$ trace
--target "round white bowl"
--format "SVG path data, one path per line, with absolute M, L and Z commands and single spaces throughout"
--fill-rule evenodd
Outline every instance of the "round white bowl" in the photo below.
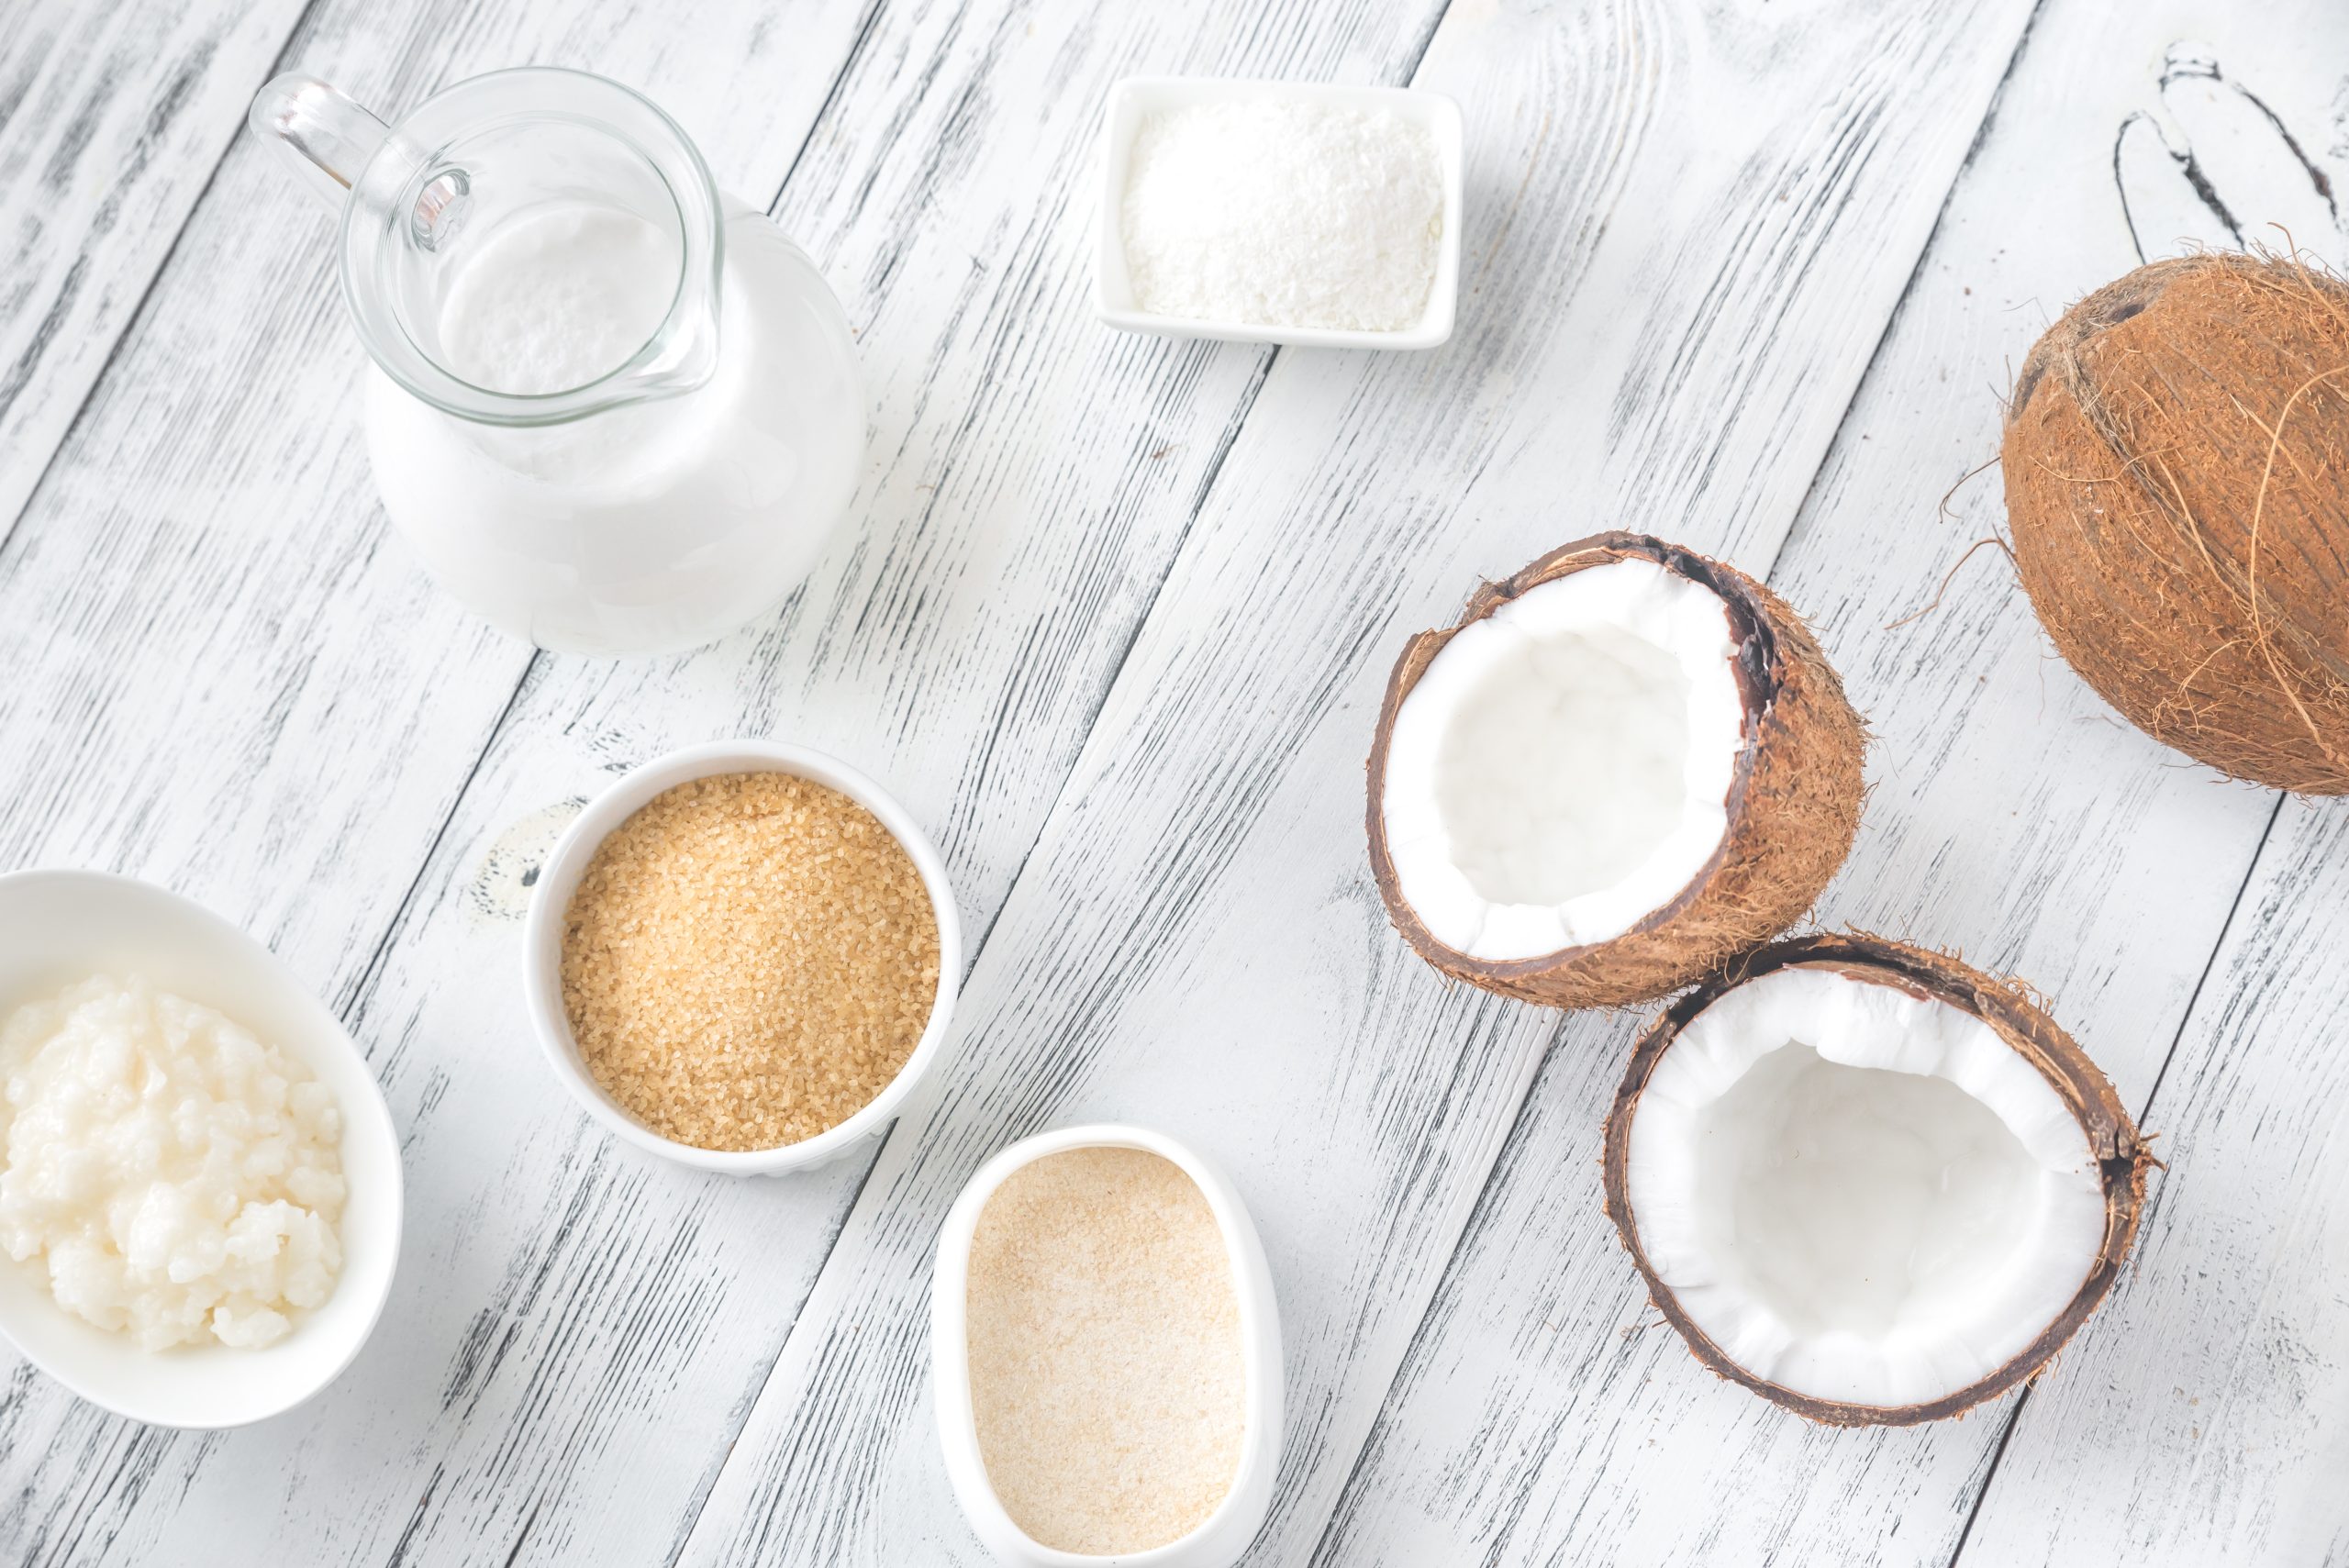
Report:
M 932 1282 L 931 1343 L 937 1422 L 948 1475 L 959 1503 L 982 1543 L 1008 1568 L 1227 1568 L 1249 1547 L 1268 1512 L 1281 1450 L 1284 1373 L 1277 1305 L 1262 1242 L 1236 1190 L 1216 1167 L 1173 1138 L 1147 1128 L 1097 1123 L 1046 1132 L 1008 1146 L 983 1165 L 961 1193 L 942 1226 Z M 1039 1543 L 1012 1519 L 990 1484 L 980 1448 L 968 1379 L 967 1303 L 969 1251 L 981 1213 L 998 1186 L 1018 1169 L 1048 1155 L 1086 1147 L 1131 1148 L 1160 1155 L 1184 1170 L 1205 1195 L 1227 1244 L 1239 1314 L 1247 1422 L 1232 1487 L 1213 1513 L 1189 1534 L 1147 1551 L 1108 1555 L 1070 1552 Z
M 298 1316 L 288 1337 L 262 1350 L 193 1345 L 153 1353 L 62 1310 L 50 1296 L 44 1267 L 0 1257 L 0 1329 L 33 1363 L 84 1399 L 131 1419 L 173 1428 L 222 1429 L 255 1422 L 291 1408 L 324 1388 L 351 1363 L 376 1323 L 389 1291 L 399 1251 L 404 1193 L 398 1140 L 382 1094 L 362 1054 L 339 1021 L 266 947 L 200 906 L 152 885 L 110 874 L 72 871 L 32 871 L 0 876 L 0 1017 L 93 973 L 139 973 L 160 989 L 213 1007 L 270 1043 L 297 1057 L 333 1092 L 342 1114 L 340 1160 L 350 1192 L 339 1229 L 344 1257 L 333 1293 L 324 1307 Z
M 625 774 L 586 806 L 551 851 L 532 890 L 525 933 L 525 996 L 533 1026 L 555 1074 L 584 1108 L 616 1136 L 639 1148 L 692 1167 L 733 1175 L 776 1175 L 819 1167 L 844 1157 L 884 1132 L 902 1103 L 941 1062 L 963 958 L 959 919 L 942 858 L 903 807 L 869 777 L 825 753 L 782 743 L 736 739 L 672 751 Z M 769 1150 L 733 1151 L 706 1150 L 662 1137 L 639 1122 L 605 1092 L 587 1069 L 570 1028 L 561 985 L 562 937 L 567 907 L 597 847 L 634 812 L 668 789 L 699 777 L 748 772 L 781 772 L 838 789 L 870 811 L 907 851 L 923 881 L 936 916 L 940 953 L 940 984 L 924 1032 L 906 1063 L 876 1097 L 843 1122 L 810 1139 Z

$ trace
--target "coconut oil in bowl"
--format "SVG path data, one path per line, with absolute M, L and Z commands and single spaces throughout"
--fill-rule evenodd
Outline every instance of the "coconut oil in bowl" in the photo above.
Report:
M 1110 1562 L 1170 1568 L 1213 1568 L 1234 1561 L 1258 1530 L 1268 1508 L 1280 1438 L 1281 1373 L 1277 1316 L 1261 1245 L 1236 1193 L 1220 1175 L 1176 1140 L 1142 1128 L 1096 1125 L 1047 1133 L 1006 1149 L 974 1176 L 945 1222 L 933 1287 L 933 1358 L 941 1441 L 957 1499 L 996 1560 L 1018 1568 L 1063 1568 Z
M 0 1018 L 90 975 L 136 975 L 182 1003 L 173 1047 L 191 1051 L 210 1030 L 186 1030 L 187 1007 L 206 1008 L 246 1032 L 238 1062 L 212 1080 L 225 1103 L 230 1084 L 257 1088 L 268 1058 L 281 1055 L 339 1111 L 335 1154 L 344 1192 L 333 1218 L 340 1262 L 323 1301 L 294 1312 L 283 1334 L 205 1336 L 164 1349 L 144 1349 L 129 1328 L 105 1327 L 55 1296 L 50 1256 L 0 1257 L 0 1333 L 36 1366 L 89 1403 L 150 1426 L 213 1429 L 241 1426 L 280 1414 L 323 1390 L 359 1355 L 387 1300 L 400 1249 L 404 1191 L 398 1135 L 365 1057 L 337 1018 L 263 944 L 199 905 L 147 884 L 100 873 L 43 869 L 0 875 Z M 146 1149 L 93 1141 L 90 1113 L 111 1108 L 114 1135 L 137 1137 L 118 1096 L 106 1108 L 111 1086 L 85 1085 L 77 1118 L 51 1118 L 49 1132 L 69 1131 L 83 1148 L 60 1151 L 72 1177 L 61 1195 L 86 1200 L 95 1188 L 144 1182 L 130 1202 L 141 1223 L 123 1240 L 150 1265 L 205 1262 L 204 1213 L 179 1210 L 180 1226 L 156 1230 L 197 1188 L 272 1177 L 263 1146 L 252 1129 L 273 1114 L 207 1102 L 204 1085 L 173 1085 L 172 1118 L 209 1140 L 216 1111 L 248 1124 L 241 1138 L 261 1166 L 212 1167 L 210 1183 L 187 1182 L 184 1167 L 149 1136 Z M 257 1258 L 269 1240 L 271 1204 L 257 1205 L 237 1242 Z M 23 1196 L 61 1195 L 37 1171 L 17 1173 Z M 10 1158 L 35 1156 L 32 1138 L 11 1137 Z M 104 1266 L 104 1248 L 83 1241 L 81 1264 Z M 193 1239 L 162 1259 L 161 1242 Z M 18 1093 L 31 1088 L 20 1057 Z M 317 1191 L 295 1196 L 323 1207 Z

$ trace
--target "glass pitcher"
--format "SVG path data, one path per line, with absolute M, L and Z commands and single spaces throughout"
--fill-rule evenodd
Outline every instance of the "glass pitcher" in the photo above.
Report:
M 864 396 L 846 316 L 808 258 L 753 207 L 720 195 L 692 141 L 662 111 L 627 87 L 581 72 L 533 68 L 495 72 L 448 88 L 390 128 L 341 93 L 301 74 L 280 76 L 253 101 L 249 127 L 340 213 L 341 289 L 372 361 L 364 401 L 370 461 L 391 519 L 449 592 L 502 628 L 554 651 L 600 654 L 674 651 L 707 641 L 768 611 L 804 579 L 849 505 L 864 446 Z

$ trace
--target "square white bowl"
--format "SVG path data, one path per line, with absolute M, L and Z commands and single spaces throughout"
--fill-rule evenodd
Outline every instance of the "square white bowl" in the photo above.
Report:
M 1445 95 L 1421 89 L 1310 83 L 1241 79 L 1131 77 L 1116 83 L 1108 98 L 1101 138 L 1099 205 L 1097 218 L 1096 313 L 1103 322 L 1118 329 L 1169 336 L 1309 347 L 1424 350 L 1447 341 L 1455 321 L 1463 206 L 1463 130 L 1459 106 Z M 1436 272 L 1422 317 L 1409 328 L 1390 331 L 1319 328 L 1161 315 L 1138 308 L 1128 271 L 1122 235 L 1122 202 L 1133 143 L 1140 125 L 1149 115 L 1203 102 L 1255 101 L 1310 103 L 1360 110 L 1385 110 L 1428 130 L 1437 147 L 1442 186 L 1442 227 Z

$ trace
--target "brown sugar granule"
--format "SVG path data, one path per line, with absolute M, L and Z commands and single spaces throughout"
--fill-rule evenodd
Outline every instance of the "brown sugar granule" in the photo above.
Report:
M 699 778 L 663 792 L 637 811 L 597 847 L 567 910 L 562 951 L 562 997 L 573 1036 L 595 1080 L 634 1118 L 664 1138 L 715 1151 L 761 1151 L 803 1140 L 839 1124 L 873 1100 L 903 1066 L 926 1028 L 941 979 L 937 914 L 909 854 L 868 810 L 837 790 L 784 773 L 756 772 Z
M 1037 1542 L 1065 1551 L 1106 1555 L 1145 1551 L 1186 1536 L 1208 1518 L 1233 1485 L 1247 1420 L 1238 1303 L 1227 1245 L 1204 1193 L 1182 1168 L 1155 1152 L 1089 1146 L 1046 1156 L 1017 1170 L 989 1196 L 972 1236 L 966 1292 L 966 1362 L 977 1438 L 990 1484 L 1010 1518 Z

